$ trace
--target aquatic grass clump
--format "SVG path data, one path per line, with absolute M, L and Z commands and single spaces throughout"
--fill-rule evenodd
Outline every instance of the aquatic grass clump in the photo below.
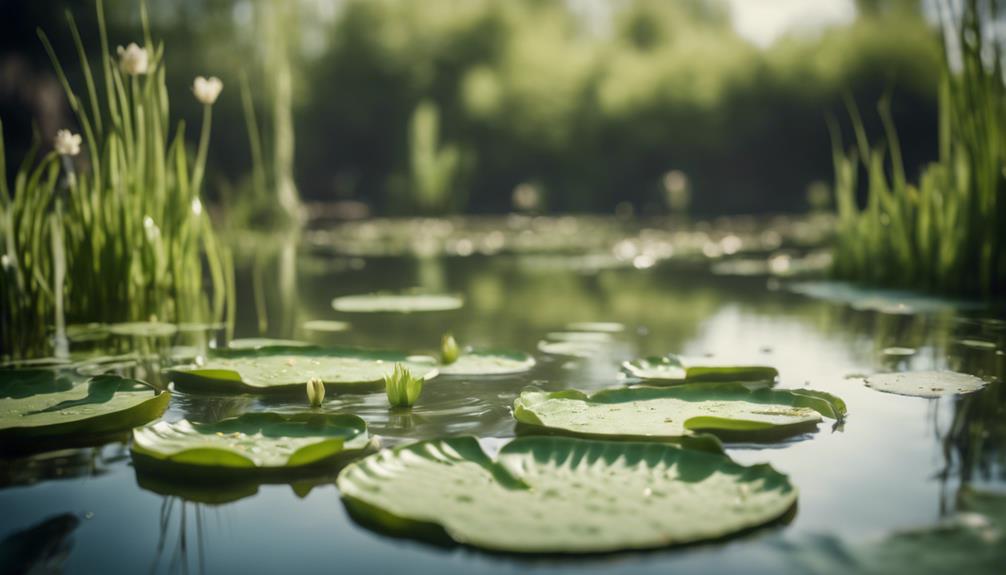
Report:
M 199 322 L 222 318 L 234 293 L 229 252 L 218 242 L 200 196 L 209 142 L 212 106 L 222 87 L 217 79 L 195 81 L 194 94 L 204 105 L 204 117 L 194 163 L 186 152 L 184 121 L 171 132 L 163 44 L 152 41 L 144 3 L 140 3 L 144 43 L 119 47 L 116 57 L 110 50 L 101 0 L 97 2 L 102 83 L 97 82 L 71 12 L 66 15 L 84 77 L 86 99 L 78 96 L 44 31 L 38 30 L 83 136 L 60 132 L 55 150 L 38 158 L 41 145 L 37 136 L 9 187 L 4 164 L 0 162 L 0 243 L 3 256 L 0 322 L 1 354 L 18 356 L 45 353 L 49 343 L 48 325 L 56 324 L 57 353 L 65 318 L 70 323 L 142 321 Z M 210 275 L 212 302 L 204 290 L 204 272 Z M 86 169 L 77 170 L 76 153 L 86 155 Z
M 917 184 L 908 183 L 887 97 L 878 106 L 888 142 L 870 147 L 855 103 L 849 100 L 857 146 L 844 153 L 840 132 L 832 125 L 838 227 L 834 255 L 834 271 L 837 276 L 877 284 L 988 297 L 1006 292 L 1006 131 L 1006 90 L 1002 65 L 1002 46 L 997 38 L 989 38 L 984 20 L 993 21 L 999 13 L 997 6 L 968 0 L 951 27 L 955 33 L 944 35 L 945 56 L 939 98 L 939 160 L 924 169 Z M 867 174 L 868 201 L 863 209 L 856 202 L 860 164 Z M 960 55 L 960 70 L 951 69 L 949 54 Z
M 393 372 L 384 377 L 386 394 L 390 405 L 397 408 L 411 408 L 420 396 L 425 378 L 413 376 L 410 370 L 396 362 Z

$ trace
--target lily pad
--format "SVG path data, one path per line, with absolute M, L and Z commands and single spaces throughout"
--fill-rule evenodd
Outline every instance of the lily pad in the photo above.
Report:
M 167 407 L 170 395 L 165 392 L 158 392 L 141 381 L 113 375 L 102 375 L 78 382 L 45 370 L 2 370 L 0 374 L 0 443 L 11 448 L 28 447 L 41 440 L 71 439 L 80 443 L 85 438 L 103 436 L 125 431 L 158 417 Z
M 249 413 L 214 423 L 194 423 L 185 419 L 174 422 L 163 421 L 133 430 L 132 453 L 140 465 L 162 466 L 164 470 L 211 472 L 241 471 L 264 472 L 313 466 L 363 451 L 371 446 L 365 422 L 357 416 L 316 413 L 287 414 L 267 413 Z
M 760 389 L 752 391 L 739 382 L 666 387 L 646 387 L 612 388 L 589 395 L 577 390 L 553 392 L 523 391 L 514 404 L 514 416 L 525 430 L 560 433 L 599 438 L 674 441 L 697 433 L 708 432 L 723 438 L 748 440 L 775 439 L 812 430 L 825 417 L 841 420 L 846 412 L 844 402 L 829 394 L 811 390 L 782 390 Z
M 615 333 L 619 333 L 623 332 L 625 328 L 623 324 L 614 322 L 575 322 L 567 325 L 567 329 L 571 331 L 586 332 Z
M 421 377 L 432 376 L 437 367 L 434 359 L 423 356 L 412 356 L 395 352 L 371 351 L 348 348 L 286 347 L 279 346 L 248 350 L 218 350 L 209 357 L 202 366 L 176 367 L 168 373 L 176 387 L 181 390 L 204 392 L 228 391 L 258 393 L 289 392 L 303 394 L 308 380 L 316 377 L 321 379 L 327 387 L 351 390 L 383 385 L 384 376 L 392 372 L 395 363 L 401 363 L 415 375 Z
M 741 381 L 774 380 L 778 375 L 778 371 L 772 366 L 746 365 L 713 358 L 676 356 L 670 354 L 662 357 L 652 357 L 627 361 L 622 364 L 623 369 L 631 375 L 648 382 L 677 383 L 700 381 Z
M 76 343 L 82 343 L 106 340 L 111 334 L 108 326 L 100 323 L 89 323 L 87 324 L 77 324 L 66 326 L 66 335 L 69 340 Z
M 331 320 L 310 320 L 303 323 L 304 330 L 319 332 L 340 332 L 349 330 L 351 326 L 346 322 Z
M 605 345 L 597 342 L 589 341 L 547 341 L 543 340 L 538 343 L 538 351 L 551 355 L 556 355 L 581 358 L 590 358 L 597 355 L 605 349 Z
M 895 346 L 885 348 L 881 351 L 883 355 L 891 357 L 908 357 L 916 354 L 917 352 L 916 348 Z
M 108 330 L 112 334 L 129 337 L 169 337 L 175 335 L 178 331 L 177 326 L 172 324 L 160 322 L 128 322 L 124 323 L 112 324 L 108 326 Z
M 585 331 L 581 332 L 572 331 L 568 332 L 551 332 L 546 335 L 547 340 L 558 342 L 578 342 L 602 344 L 610 343 L 613 339 L 610 333 L 604 332 L 591 332 Z
M 336 481 L 349 512 L 360 522 L 394 534 L 461 543 L 495 551 L 521 553 L 593 553 L 662 547 L 724 537 L 783 517 L 796 504 L 797 492 L 787 477 L 767 465 L 741 466 L 724 455 L 681 449 L 666 444 L 593 441 L 562 437 L 521 437 L 504 446 L 493 461 L 472 437 L 424 441 L 384 451 L 348 465 Z
M 518 373 L 527 371 L 533 368 L 536 363 L 532 357 L 526 354 L 518 352 L 487 352 L 471 352 L 460 355 L 456 361 L 448 365 L 440 367 L 440 373 L 446 375 L 498 375 Z
M 448 311 L 463 308 L 464 301 L 461 296 L 454 294 L 417 294 L 373 293 L 369 294 L 352 295 L 335 298 L 332 302 L 333 309 L 343 312 L 364 313 L 402 313 Z
M 228 348 L 234 350 L 256 350 L 269 347 L 314 347 L 311 343 L 294 340 L 269 338 L 239 338 L 229 341 Z
M 971 375 L 948 371 L 914 371 L 908 372 L 885 373 L 870 375 L 865 379 L 867 387 L 884 392 L 912 396 L 932 398 L 950 395 L 971 393 L 983 389 L 987 384 L 981 379 Z

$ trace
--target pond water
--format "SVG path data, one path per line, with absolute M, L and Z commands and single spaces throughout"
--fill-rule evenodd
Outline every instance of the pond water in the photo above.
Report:
M 412 411 L 390 411 L 383 393 L 329 396 L 323 410 L 360 415 L 386 446 L 421 438 L 473 434 L 492 452 L 516 433 L 510 407 L 523 387 L 592 390 L 622 384 L 621 361 L 671 352 L 769 364 L 779 369 L 779 388 L 810 387 L 835 394 L 847 402 L 849 417 L 839 425 L 828 419 L 817 431 L 767 446 L 727 443 L 727 454 L 742 464 L 766 462 L 788 475 L 799 490 L 798 509 L 790 519 L 728 540 L 658 551 L 575 558 L 494 555 L 465 547 L 446 548 L 374 532 L 349 518 L 330 475 L 277 484 L 173 484 L 136 472 L 124 443 L 0 460 L 0 536 L 3 561 L 33 560 L 74 573 L 339 571 L 343 572 L 480 573 L 548 572 L 607 573 L 773 573 L 844 570 L 846 550 L 878 541 L 898 530 L 933 524 L 956 511 L 961 485 L 1001 492 L 1006 486 L 1006 395 L 1002 390 L 1006 328 L 1001 310 L 948 304 L 907 309 L 896 305 L 850 305 L 849 298 L 822 299 L 820 290 L 790 291 L 787 280 L 759 275 L 716 275 L 704 259 L 612 258 L 570 252 L 452 256 L 356 254 L 320 240 L 286 238 L 249 247 L 238 268 L 237 336 L 267 336 L 320 343 L 434 352 L 444 331 L 473 347 L 520 350 L 536 355 L 537 366 L 525 374 L 484 378 L 443 376 L 430 382 Z M 864 374 L 911 369 L 953 369 L 997 381 L 971 396 L 928 399 L 881 393 L 864 386 Z M 416 287 L 465 296 L 461 310 L 397 315 L 338 313 L 330 306 L 333 296 Z M 304 408 L 304 400 L 174 393 L 166 418 L 208 421 L 255 410 L 294 411 Z M 584 359 L 538 352 L 539 341 L 575 322 L 616 322 L 625 328 Z M 351 325 L 345 332 L 308 331 L 302 325 L 309 320 L 341 320 Z

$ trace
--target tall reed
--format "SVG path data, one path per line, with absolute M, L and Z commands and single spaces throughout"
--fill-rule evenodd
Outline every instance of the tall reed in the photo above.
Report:
M 70 11 L 66 15 L 81 67 L 86 99 L 79 98 L 44 30 L 38 32 L 81 130 L 86 160 L 76 163 L 71 154 L 47 153 L 39 159 L 39 138 L 17 171 L 11 190 L 4 167 L 0 161 L 0 224 L 3 258 L 0 323 L 3 355 L 42 354 L 49 345 L 49 326 L 57 323 L 55 310 L 62 305 L 68 322 L 111 322 L 156 319 L 174 322 L 201 322 L 222 320 L 232 298 L 233 289 L 229 250 L 219 244 L 200 195 L 210 134 L 212 99 L 205 103 L 198 147 L 193 162 L 186 150 L 184 121 L 171 131 L 163 43 L 152 42 L 145 3 L 141 1 L 142 47 L 119 48 L 118 61 L 110 52 L 102 1 L 97 1 L 102 83 L 97 84 L 78 28 Z M 57 281 L 53 245 L 62 241 L 65 250 L 65 284 Z
M 944 14 L 944 36 L 945 58 L 939 96 L 939 160 L 924 169 L 917 184 L 908 183 L 887 96 L 880 102 L 879 110 L 887 141 L 870 147 L 856 105 L 849 100 L 856 145 L 845 153 L 838 128 L 832 124 L 838 226 L 833 268 L 837 276 L 871 283 L 985 297 L 1006 294 L 1006 101 L 1001 42 L 991 34 L 992 25 L 999 12 L 997 1 L 966 0 L 958 13 L 948 7 Z M 861 209 L 856 200 L 861 164 L 867 175 L 867 204 Z

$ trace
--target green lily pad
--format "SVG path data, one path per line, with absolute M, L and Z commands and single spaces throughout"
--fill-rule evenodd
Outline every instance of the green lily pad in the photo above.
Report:
M 87 324 L 77 324 L 66 326 L 66 335 L 69 340 L 76 343 L 82 343 L 106 340 L 112 334 L 108 326 L 100 323 L 89 323 Z
M 229 341 L 228 348 L 232 350 L 256 350 L 269 347 L 314 347 L 311 343 L 294 340 L 269 338 L 239 338 Z
M 402 313 L 448 311 L 463 308 L 464 301 L 461 296 L 454 294 L 418 294 L 372 293 L 339 297 L 332 300 L 332 305 L 335 310 L 343 312 L 364 313 Z
M 957 342 L 960 346 L 976 350 L 987 351 L 992 351 L 996 350 L 997 346 L 995 342 L 976 338 L 966 338 L 957 340 Z
M 108 330 L 112 334 L 129 337 L 169 337 L 175 335 L 178 331 L 177 325 L 160 322 L 127 322 L 125 323 L 112 324 L 108 326 Z
M 588 358 L 596 356 L 605 349 L 605 345 L 598 342 L 590 341 L 547 341 L 543 340 L 538 343 L 538 351 L 551 355 L 556 355 L 581 358 Z
M 304 394 L 307 380 L 318 377 L 330 388 L 339 388 L 345 391 L 383 385 L 384 376 L 391 373 L 396 363 L 400 363 L 418 377 L 432 376 L 437 367 L 434 359 L 423 356 L 412 356 L 395 352 L 372 351 L 343 348 L 297 347 L 266 347 L 252 350 L 218 350 L 209 357 L 203 365 L 175 368 L 168 372 L 177 389 L 200 392 L 228 391 L 258 393 L 286 392 Z
M 895 346 L 885 348 L 881 351 L 883 355 L 891 357 L 908 357 L 916 354 L 917 352 L 916 348 Z
M 81 442 L 83 438 L 100 436 L 123 432 L 158 417 L 167 407 L 170 395 L 165 392 L 158 392 L 142 382 L 114 375 L 100 375 L 78 383 L 47 370 L 1 370 L 0 375 L 0 442 L 5 447 L 27 447 L 40 440 L 70 439 Z
M 557 342 L 578 342 L 602 344 L 609 344 L 613 339 L 612 334 L 605 332 L 593 332 L 585 331 L 581 332 L 572 331 L 568 332 L 551 332 L 546 335 L 546 340 Z
M 474 352 L 461 354 L 456 361 L 448 365 L 440 367 L 440 373 L 446 375 L 498 375 L 518 373 L 527 371 L 533 368 L 536 363 L 532 357 L 526 354 L 518 352 L 488 352 Z
M 623 324 L 614 322 L 575 322 L 567 325 L 567 329 L 571 331 L 586 332 L 615 333 L 619 333 L 623 332 L 625 328 Z
M 319 332 L 340 332 L 349 330 L 351 326 L 346 322 L 330 320 L 310 320 L 303 323 L 304 330 Z
M 176 422 L 163 421 L 133 430 L 132 453 L 141 465 L 160 465 L 163 469 L 186 472 L 196 470 L 202 472 L 243 471 L 266 472 L 312 466 L 357 453 L 372 447 L 365 422 L 357 416 L 316 413 L 287 414 L 267 413 L 249 413 L 214 423 L 194 423 L 184 419 Z
M 577 390 L 568 390 L 556 392 L 524 391 L 514 402 L 514 416 L 526 431 L 553 432 L 599 438 L 675 441 L 697 433 L 707 432 L 728 439 L 774 439 L 813 430 L 823 417 L 842 419 L 846 411 L 843 401 L 829 394 L 810 390 L 750 390 L 738 382 L 667 387 L 636 387 L 608 389 L 589 395 Z
M 495 551 L 522 553 L 593 553 L 662 547 L 724 537 L 780 519 L 794 506 L 798 494 L 787 477 L 767 465 L 741 466 L 724 455 L 681 449 L 666 444 L 593 441 L 562 437 L 527 437 L 515 439 L 501 449 L 495 461 L 486 455 L 473 437 L 424 441 L 384 451 L 348 465 L 336 480 L 348 510 L 360 522 L 394 534 L 461 543 Z
M 932 398 L 950 395 L 971 393 L 980 390 L 986 386 L 986 382 L 979 378 L 971 375 L 948 371 L 915 371 L 877 374 L 868 376 L 865 380 L 867 387 L 884 392 L 912 396 Z
M 713 358 L 676 356 L 670 354 L 662 357 L 652 357 L 627 361 L 622 364 L 623 369 L 630 375 L 649 382 L 680 383 L 698 381 L 738 381 L 773 380 L 779 375 L 775 367 L 739 364 Z

